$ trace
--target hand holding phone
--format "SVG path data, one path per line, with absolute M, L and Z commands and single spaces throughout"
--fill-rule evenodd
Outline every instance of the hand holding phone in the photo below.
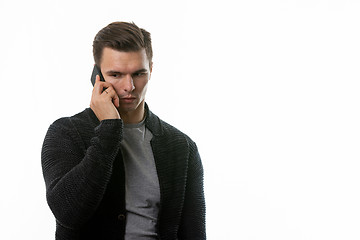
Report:
M 119 106 L 119 98 L 116 92 L 110 83 L 106 82 L 103 77 L 99 68 L 95 64 L 91 79 L 94 86 L 90 103 L 90 107 L 93 111 L 99 120 L 100 121 L 107 119 L 120 119 L 120 115 L 117 109 Z

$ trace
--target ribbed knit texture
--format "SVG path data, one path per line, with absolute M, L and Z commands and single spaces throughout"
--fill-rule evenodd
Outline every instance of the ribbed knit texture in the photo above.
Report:
M 124 166 L 120 146 L 122 135 L 123 124 L 122 120 L 106 120 L 99 122 L 92 110 L 89 108 L 74 116 L 57 120 L 49 128 L 44 141 L 42 151 L 42 163 L 43 173 L 46 185 L 48 203 L 56 219 L 57 226 L 56 233 L 56 240 L 90 240 L 94 239 L 101 240 L 124 239 L 125 226 L 126 220 L 120 216 L 126 215 L 125 204 L 125 181 Z M 151 143 L 159 179 L 161 199 L 157 230 L 161 240 L 190 239 L 199 240 L 206 239 L 205 226 L 205 204 L 203 188 L 203 169 L 196 145 L 190 138 L 175 128 L 161 120 L 149 110 L 146 104 L 147 117 L 145 123 L 146 127 L 152 132 L 153 136 Z

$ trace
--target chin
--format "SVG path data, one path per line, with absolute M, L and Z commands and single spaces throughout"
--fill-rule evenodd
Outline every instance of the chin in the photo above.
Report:
M 119 112 L 131 112 L 137 110 L 141 104 L 136 104 L 132 103 L 134 104 L 121 104 L 119 108 L 118 107 Z

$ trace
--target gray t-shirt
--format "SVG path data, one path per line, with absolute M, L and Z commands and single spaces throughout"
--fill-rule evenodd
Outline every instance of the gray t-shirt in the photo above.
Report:
M 157 239 L 156 227 L 160 201 L 160 191 L 159 182 L 152 150 L 150 143 L 153 135 L 151 133 L 145 126 L 144 120 L 137 124 L 124 124 L 123 139 L 121 143 L 121 148 L 123 155 L 125 169 L 126 197 L 126 211 L 127 209 L 125 240 L 148 240 Z

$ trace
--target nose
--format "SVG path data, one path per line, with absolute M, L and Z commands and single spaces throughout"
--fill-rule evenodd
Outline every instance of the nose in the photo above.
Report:
M 126 75 L 125 79 L 124 77 L 123 86 L 123 91 L 127 93 L 131 93 L 135 88 L 132 76 L 130 75 Z

